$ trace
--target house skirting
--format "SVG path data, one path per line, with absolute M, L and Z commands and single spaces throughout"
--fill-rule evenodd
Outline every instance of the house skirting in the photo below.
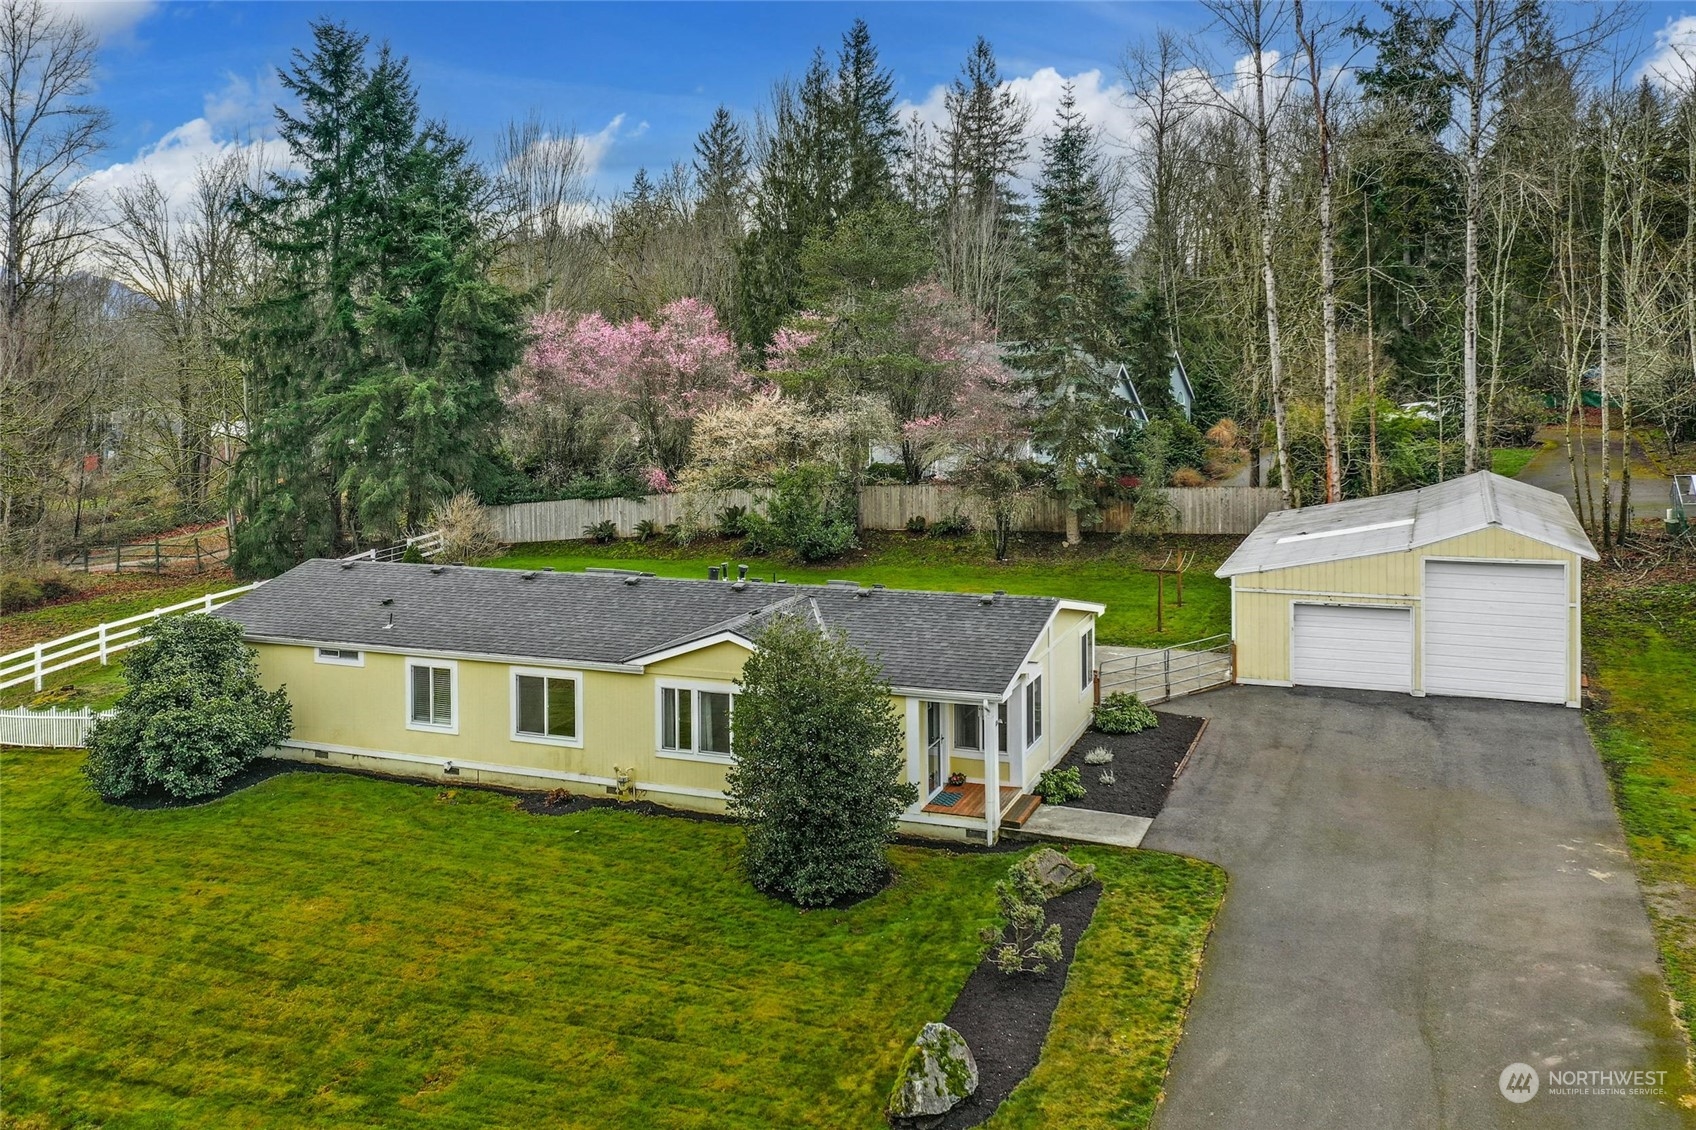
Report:
M 269 752 L 274 758 L 308 764 L 336 766 L 390 776 L 450 785 L 461 784 L 489 785 L 535 791 L 562 788 L 596 795 L 617 795 L 618 783 L 612 778 L 542 769 L 447 759 L 318 743 L 289 742 Z M 637 780 L 635 784 L 638 799 L 680 810 L 722 814 L 727 806 L 723 792 Z M 984 821 L 907 813 L 900 819 L 897 830 L 903 834 L 943 840 L 984 842 Z

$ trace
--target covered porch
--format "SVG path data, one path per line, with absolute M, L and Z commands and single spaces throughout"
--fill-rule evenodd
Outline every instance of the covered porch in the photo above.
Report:
M 987 791 L 984 783 L 968 782 L 961 785 L 944 789 L 922 808 L 923 813 L 981 819 L 987 815 Z M 1040 799 L 1012 786 L 1000 785 L 999 790 L 999 825 L 1018 828 L 1040 805 Z

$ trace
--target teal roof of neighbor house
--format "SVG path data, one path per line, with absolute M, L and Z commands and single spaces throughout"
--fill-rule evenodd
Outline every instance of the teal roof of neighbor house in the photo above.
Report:
M 958 593 L 863 588 L 850 582 L 813 585 L 673 579 L 614 573 L 523 572 L 511 569 L 318 560 L 302 564 L 214 612 L 241 624 L 251 640 L 632 667 L 660 654 L 723 637 L 755 642 L 763 626 L 782 613 L 800 614 L 846 638 L 880 665 L 892 686 L 999 698 L 1008 688 L 1061 601 L 1056 598 Z

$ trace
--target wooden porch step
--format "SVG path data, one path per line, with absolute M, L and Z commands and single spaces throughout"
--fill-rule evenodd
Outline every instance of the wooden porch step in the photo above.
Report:
M 1018 797 L 1002 816 L 1002 827 L 1016 829 L 1021 828 L 1041 806 L 1042 802 L 1039 796 L 1026 794 Z

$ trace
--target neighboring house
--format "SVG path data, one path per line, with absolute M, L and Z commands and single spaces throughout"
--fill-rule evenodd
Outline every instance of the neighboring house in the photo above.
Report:
M 1050 598 L 888 590 L 844 581 L 821 585 L 667 579 L 613 569 L 576 573 L 318 560 L 303 564 L 213 613 L 242 624 L 268 688 L 286 685 L 294 710 L 294 736 L 280 755 L 407 776 L 613 793 L 624 779 L 657 803 L 722 811 L 725 767 L 732 761 L 737 678 L 765 623 L 792 613 L 836 632 L 881 664 L 905 723 L 908 778 L 919 786 L 920 799 L 903 817 L 904 831 L 994 842 L 1002 817 L 1088 726 L 1093 701 L 1095 605 Z M 1002 790 L 1003 804 L 984 806 L 986 766 Z M 973 785 L 947 791 L 946 777 L 957 770 Z M 935 803 L 943 792 L 966 794 L 951 806 Z
M 1126 365 L 1119 363 L 1113 376 L 1113 386 L 1116 393 L 1128 403 L 1127 414 L 1139 427 L 1148 425 L 1151 417 L 1148 409 L 1137 390 Z M 1171 398 L 1187 420 L 1192 420 L 1196 398 L 1194 391 L 1181 360 L 1175 358 L 1168 379 L 1168 388 Z
M 1269 514 L 1216 572 L 1232 582 L 1232 618 L 1238 682 L 1343 687 L 1580 705 L 1581 689 L 1581 562 L 1598 558 L 1564 496 L 1483 471 L 1423 489 Z

